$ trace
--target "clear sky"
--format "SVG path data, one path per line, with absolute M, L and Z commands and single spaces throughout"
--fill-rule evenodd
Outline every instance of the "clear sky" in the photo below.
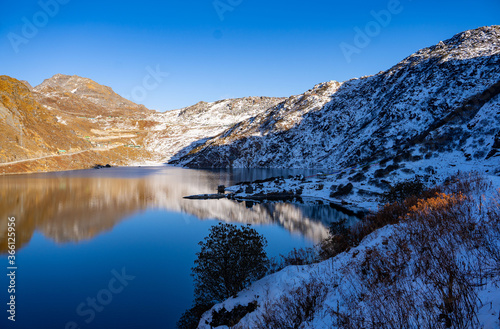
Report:
M 30 82 L 34 86 L 57 73 L 87 77 L 112 88 L 119 94 L 153 109 L 162 111 L 188 106 L 198 102 L 248 96 L 288 96 L 304 92 L 318 83 L 330 80 L 340 81 L 372 74 L 385 70 L 419 49 L 449 38 L 457 33 L 480 26 L 500 24 L 500 0 L 455 1 L 395 0 L 307 1 L 283 0 L 167 0 L 159 1 L 27 0 L 23 1 L 1 1 L 0 6 L 0 73 Z

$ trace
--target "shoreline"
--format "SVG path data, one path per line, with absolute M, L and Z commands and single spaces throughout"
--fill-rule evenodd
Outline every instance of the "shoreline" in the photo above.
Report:
M 116 168 L 128 168 L 151 167 L 158 167 L 169 166 L 168 164 L 162 163 L 151 163 L 141 164 L 135 163 L 131 165 L 111 165 L 111 167 L 105 168 L 95 168 L 95 166 L 100 164 L 94 165 L 90 167 L 84 168 L 79 168 L 63 170 L 38 171 L 36 172 L 13 172 L 15 173 L 10 172 L 6 173 L 4 172 L 0 172 L 0 176 L 17 176 L 26 175 L 47 174 L 62 173 L 79 171 L 92 170 L 96 170 Z
M 267 203 L 273 203 L 286 202 L 294 204 L 311 204 L 328 205 L 332 208 L 350 216 L 353 216 L 362 219 L 368 214 L 370 213 L 370 210 L 353 204 L 347 204 L 331 199 L 318 196 L 308 196 L 285 193 L 256 194 L 250 195 L 240 196 L 236 193 L 216 193 L 214 194 L 204 194 L 184 196 L 183 199 L 196 200 L 212 200 L 227 199 L 242 202 Z

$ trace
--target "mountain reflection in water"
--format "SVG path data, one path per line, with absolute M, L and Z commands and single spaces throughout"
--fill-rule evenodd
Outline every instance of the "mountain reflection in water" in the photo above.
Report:
M 352 222 L 356 219 L 334 209 L 327 205 L 302 205 L 286 203 L 272 203 L 256 204 L 249 208 L 247 204 L 225 199 L 219 200 L 186 200 L 183 196 L 207 193 L 213 193 L 218 184 L 230 185 L 238 181 L 259 179 L 279 175 L 286 173 L 266 170 L 226 171 L 214 171 L 192 170 L 168 167 L 147 167 L 145 168 L 118 168 L 34 175 L 10 176 L 0 177 L 0 253 L 5 254 L 7 250 L 7 221 L 9 216 L 16 216 L 16 233 L 18 249 L 30 241 L 35 231 L 41 232 L 44 236 L 59 243 L 77 242 L 91 239 L 100 233 L 108 231 L 128 216 L 147 209 L 162 209 L 195 216 L 201 220 L 210 219 L 236 223 L 264 224 L 278 224 L 293 233 L 302 235 L 316 243 L 327 236 L 329 223 L 345 218 Z M 294 175 L 300 172 L 286 172 Z

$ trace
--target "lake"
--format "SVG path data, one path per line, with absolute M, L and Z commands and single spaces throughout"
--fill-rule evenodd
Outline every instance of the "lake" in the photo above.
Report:
M 294 248 L 310 247 L 326 236 L 329 223 L 345 218 L 354 219 L 326 205 L 278 203 L 255 204 L 225 200 L 186 200 L 184 196 L 215 192 L 217 185 L 223 184 L 228 186 L 234 183 L 283 175 L 311 174 L 315 171 L 293 170 L 230 170 L 210 171 L 166 167 L 116 168 L 15 176 L 0 176 L 0 265 L 8 274 L 7 241 L 8 217 L 15 217 L 16 229 L 16 323 L 7 320 L 7 310 L 9 278 L 4 274 L 0 278 L 1 313 L 0 328 L 173 328 L 180 315 L 191 305 L 193 293 L 191 270 L 199 247 L 198 243 L 207 235 L 210 227 L 220 221 L 251 225 L 268 240 L 268 256 L 286 254 Z

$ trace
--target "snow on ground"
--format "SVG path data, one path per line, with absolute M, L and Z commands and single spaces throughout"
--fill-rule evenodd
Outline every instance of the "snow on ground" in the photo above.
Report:
M 57 122 L 63 124 L 63 125 L 67 125 L 67 123 L 64 119 L 63 120 L 61 116 L 56 116 Z
M 229 192 L 234 192 L 241 198 L 259 193 L 266 194 L 287 191 L 295 192 L 299 189 L 303 189 L 300 196 L 328 200 L 334 202 L 341 203 L 348 208 L 355 210 L 360 208 L 370 211 L 377 211 L 381 199 L 376 195 L 370 195 L 370 193 L 383 193 L 384 189 L 373 185 L 366 181 L 356 182 L 349 180 L 357 173 L 362 173 L 367 177 L 373 177 L 376 170 L 395 164 L 391 161 L 382 166 L 378 163 L 374 164 L 367 170 L 360 169 L 365 165 L 360 163 L 355 170 L 347 168 L 318 171 L 318 175 L 301 179 L 300 177 L 291 178 L 257 184 L 252 184 L 253 193 L 246 193 L 244 186 L 235 185 L 227 188 Z M 424 159 L 412 162 L 410 161 L 398 164 L 401 168 L 384 177 L 383 180 L 390 181 L 392 185 L 397 182 L 414 178 L 415 175 L 428 176 L 427 186 L 431 186 L 442 183 L 446 178 L 460 171 L 464 172 L 477 171 L 489 177 L 496 182 L 500 181 L 500 177 L 493 174 L 500 169 L 498 158 L 493 158 L 489 160 L 465 160 L 462 152 L 455 151 L 441 154 L 438 158 Z M 330 197 L 330 193 L 334 190 L 336 186 L 349 184 L 353 183 L 353 192 L 341 197 Z M 338 177 L 341 171 L 344 177 Z M 332 172 L 336 174 L 328 174 Z
M 293 291 L 314 279 L 328 291 L 325 301 L 316 311 L 314 318 L 310 321 L 302 324 L 301 329 L 337 328 L 333 314 L 338 311 L 342 312 L 349 311 L 346 300 L 363 298 L 363 283 L 358 280 L 361 276 L 360 269 L 367 255 L 379 253 L 383 255 L 398 249 L 396 242 L 398 237 L 405 236 L 408 229 L 405 222 L 394 225 L 388 225 L 375 231 L 364 238 L 360 245 L 325 261 L 316 264 L 303 266 L 289 266 L 254 283 L 235 297 L 214 306 L 211 310 L 219 310 L 224 307 L 228 311 L 232 310 L 236 305 L 246 305 L 256 300 L 259 307 L 255 311 L 246 315 L 234 328 L 255 328 L 266 309 L 271 309 L 273 304 L 283 303 L 282 296 L 293 297 Z M 484 285 L 475 289 L 479 300 L 477 315 L 480 328 L 499 328 L 500 294 L 500 277 L 496 276 L 486 280 Z M 481 190 L 477 189 L 470 194 L 473 198 L 480 198 L 485 195 L 489 196 L 500 192 L 500 176 L 487 175 L 487 179 L 491 178 L 493 185 L 489 188 Z M 429 283 L 412 280 L 413 274 L 408 275 L 399 283 L 408 287 L 426 287 Z M 212 311 L 204 313 L 199 325 L 199 329 L 211 329 Z M 479 209 L 472 207 L 472 217 L 479 223 L 486 218 Z M 466 251 L 462 256 L 463 261 L 473 263 L 475 256 L 470 256 Z M 363 307 L 368 307 L 367 301 L 360 301 L 355 305 L 362 314 Z M 407 262 L 411 268 L 414 261 L 412 259 Z M 228 327 L 220 325 L 219 329 Z M 463 165 L 459 168 L 465 169 Z

